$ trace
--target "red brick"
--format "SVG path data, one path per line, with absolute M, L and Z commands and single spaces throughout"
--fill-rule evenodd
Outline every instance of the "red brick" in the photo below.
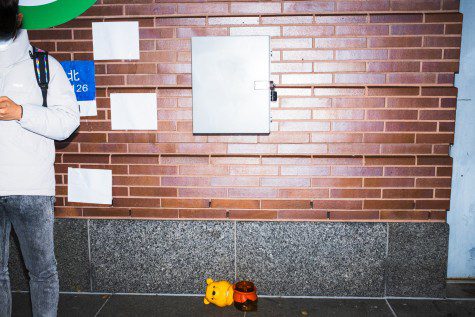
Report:
M 113 201 L 113 206 L 116 207 L 160 207 L 160 199 L 154 198 L 146 198 L 140 197 L 142 198 L 114 198 Z
M 170 199 L 166 198 L 161 200 L 162 206 L 161 204 L 162 207 L 183 208 L 207 208 L 210 202 L 206 199 Z
M 451 178 L 418 178 L 416 181 L 416 187 L 425 187 L 429 188 L 440 187 L 447 187 L 447 188 L 451 187 Z
M 368 119 L 375 120 L 383 120 L 387 119 L 400 120 L 413 120 L 417 119 L 418 113 L 416 110 L 368 110 L 366 114 L 366 118 Z
M 389 10 L 390 6 L 388 0 L 371 0 L 357 1 L 349 0 L 347 1 L 339 1 L 335 4 L 337 4 L 337 11 L 343 11 L 341 12 L 350 11 L 360 11 L 364 12 L 371 11 L 385 11 Z
M 131 186 L 129 185 L 138 186 L 160 186 L 160 179 L 159 177 L 149 176 L 119 176 L 113 175 L 113 184 L 116 185 L 122 185 Z
M 404 74 L 398 73 L 400 74 L 389 74 L 387 80 L 388 83 L 393 84 L 435 84 L 437 80 L 436 76 L 435 74 L 419 73 L 414 73 Z
M 349 108 L 353 107 L 360 108 L 377 108 L 384 107 L 385 105 L 385 99 L 383 98 L 334 98 L 332 103 L 332 107 L 337 108 Z
M 273 178 L 263 177 L 261 180 L 261 186 L 268 187 L 309 187 L 310 185 L 310 179 L 306 178 Z
M 335 131 L 350 131 L 354 132 L 359 131 L 382 131 L 384 128 L 384 123 L 382 122 L 353 121 L 334 121 L 336 122 L 332 122 L 332 130 Z
M 419 114 L 419 119 L 422 120 L 455 120 L 455 110 L 421 110 Z
M 415 35 L 436 34 L 444 34 L 444 24 L 411 24 L 409 25 L 391 25 L 391 35 Z
M 316 143 L 353 143 L 361 143 L 363 140 L 363 134 L 349 133 L 312 133 L 311 138 L 311 142 Z
M 83 216 L 85 217 L 96 218 L 128 218 L 130 217 L 130 213 L 128 209 L 124 208 L 83 208 Z
M 338 50 L 340 51 L 336 51 L 336 55 L 335 59 L 340 60 L 384 60 L 388 58 L 388 51 L 386 50 Z
M 310 209 L 311 207 L 310 201 L 306 200 L 263 200 L 261 203 L 261 208 L 266 209 Z
M 177 197 L 177 189 L 173 188 L 150 187 L 131 187 L 130 190 L 130 195 L 133 196 L 140 196 L 159 197 Z
M 226 210 L 222 209 L 179 209 L 179 218 L 198 219 L 225 219 L 226 217 Z
M 183 14 L 204 14 L 202 13 L 211 14 L 224 14 L 228 13 L 228 3 L 182 3 L 184 4 L 179 3 L 177 8 L 177 12 Z
M 396 37 L 390 36 L 392 37 L 370 37 L 368 40 L 368 47 L 390 48 L 393 47 L 422 47 L 422 37 L 411 37 L 407 36 L 403 37 Z
M 364 181 L 364 186 L 367 187 L 413 187 L 414 185 L 414 179 L 412 178 L 365 178 Z
M 444 49 L 444 54 L 443 58 L 446 59 L 459 59 L 460 57 L 460 49 Z
M 335 176 L 382 176 L 383 174 L 383 168 L 379 167 L 367 167 L 339 166 L 333 166 L 332 169 L 332 175 Z
M 285 1 L 283 5 L 283 13 L 303 13 L 324 12 L 331 12 L 335 10 L 335 5 L 333 2 L 323 1 Z
M 437 123 L 433 122 L 411 122 L 405 121 L 407 122 L 386 122 L 386 131 L 402 131 L 400 132 L 407 131 L 436 131 L 437 127 Z
M 394 220 L 398 221 L 411 220 L 427 220 L 429 215 L 429 213 L 425 211 L 403 211 L 383 210 L 380 212 L 380 216 L 381 220 Z
M 433 10 L 440 10 L 441 2 L 440 0 L 416 0 L 412 1 L 408 0 L 392 0 L 391 3 L 391 10 L 398 11 L 413 11 L 422 10 L 426 11 Z
M 260 207 L 260 201 L 258 200 L 241 200 L 221 199 L 212 199 L 211 202 L 211 207 L 214 208 L 236 209 L 259 209 Z
M 228 191 L 228 196 L 234 198 L 275 198 L 279 195 L 277 189 L 271 188 L 230 188 Z
M 371 96 L 406 96 L 419 95 L 419 88 L 407 87 L 369 87 L 368 90 L 368 95 Z
M 317 49 L 320 48 L 327 48 L 325 49 L 332 48 L 362 48 L 366 47 L 366 39 L 364 38 L 333 38 L 317 37 L 319 38 L 315 38 L 315 46 Z
M 443 10 L 459 10 L 460 2 L 460 0 L 443 0 L 442 7 Z
M 450 208 L 450 200 L 416 200 L 416 208 L 419 209 L 425 209 L 442 210 L 446 210 Z
M 405 189 L 402 188 L 398 189 L 383 189 L 383 198 L 432 198 L 434 194 L 434 193 L 433 189 Z
M 154 155 L 147 156 L 133 155 L 113 155 L 111 158 L 111 163 L 114 164 L 158 164 L 158 156 Z
M 445 222 L 447 217 L 447 212 L 445 211 L 430 211 L 430 219 L 432 220 Z
M 390 155 L 397 154 L 430 154 L 431 152 L 431 145 L 421 144 L 383 144 L 385 145 L 381 145 L 381 153 L 384 154 L 392 154 Z
M 285 36 L 326 36 L 333 35 L 334 33 L 334 27 L 332 26 L 284 26 L 283 28 L 282 35 Z
M 432 13 L 434 14 L 429 13 L 427 14 L 426 15 L 426 22 L 462 22 L 463 16 L 461 13 Z
M 281 13 L 281 4 L 276 2 L 234 2 L 230 4 L 230 12 L 233 14 L 256 14 L 263 13 L 267 14 L 274 13 Z
M 424 96 L 457 96 L 457 88 L 453 87 L 423 87 L 421 90 L 421 95 Z
M 380 198 L 381 196 L 381 190 L 377 189 L 331 189 L 330 192 L 330 197 L 335 198 Z
M 314 198 L 312 199 L 321 198 L 328 198 L 329 196 L 329 191 L 326 189 L 279 189 L 279 197 L 286 198 Z
M 450 34 L 461 35 L 462 29 L 462 25 L 461 23 L 459 24 L 446 24 L 445 27 L 445 34 Z
M 368 71 L 375 72 L 418 72 L 420 69 L 420 63 L 418 62 L 369 62 L 368 65 Z
M 397 209 L 395 210 L 402 209 L 414 209 L 415 205 L 415 204 L 414 200 L 393 200 L 385 199 L 383 200 L 365 200 L 364 203 L 364 209 L 375 209 L 379 210 L 390 209 Z
M 419 60 L 430 59 L 440 59 L 442 56 L 442 49 L 391 49 L 389 52 L 389 59 L 396 59 L 394 60 L 400 59 L 405 60 L 407 59 L 412 60 L 416 60 L 421 59 Z
M 421 14 L 371 14 L 370 17 L 370 22 L 373 23 L 401 23 L 418 22 L 422 22 L 423 20 L 423 15 Z
M 362 14 L 358 15 L 326 15 L 318 16 L 318 14 L 315 18 L 316 23 L 329 24 L 347 24 L 366 23 L 368 19 L 366 15 Z
M 448 37 L 442 36 L 426 36 L 428 37 L 424 37 L 424 47 L 455 47 L 457 48 L 461 46 L 461 37 L 457 36 L 446 36 Z
M 210 179 L 211 185 L 212 186 L 231 186 L 235 187 L 252 186 L 259 186 L 259 178 L 257 177 L 213 177 Z
M 58 217 L 181 219 L 303 220 L 366 221 L 445 221 L 451 188 L 452 160 L 447 156 L 449 144 L 453 142 L 457 89 L 452 88 L 460 54 L 462 17 L 457 0 L 380 0 L 211 2 L 174 0 L 165 3 L 149 0 L 103 0 L 84 14 L 102 17 L 77 19 L 53 29 L 29 32 L 33 43 L 49 50 L 61 60 L 93 59 L 91 22 L 100 22 L 110 14 L 118 21 L 127 20 L 123 13 L 134 14 L 140 26 L 141 61 L 116 61 L 96 63 L 98 117 L 82 119 L 80 130 L 65 142 L 56 142 L 57 212 Z M 195 136 L 192 132 L 191 36 L 202 36 L 265 32 L 271 30 L 273 51 L 271 79 L 278 83 L 279 102 L 272 105 L 272 133 L 268 135 Z M 159 131 L 110 131 L 110 93 L 158 93 Z M 114 208 L 84 204 L 66 205 L 67 167 L 105 169 L 113 170 Z
M 388 98 L 387 102 L 387 106 L 389 107 L 396 108 L 437 108 L 439 105 L 439 100 L 435 98 Z
M 338 144 L 328 144 L 328 153 L 336 155 L 343 155 L 348 154 L 346 155 L 365 154 L 380 154 L 380 146 L 377 144 L 357 144 L 359 143 L 353 144 L 340 143 Z
M 387 176 L 435 176 L 435 169 L 432 167 L 385 167 L 384 170 L 384 175 Z
M 348 200 L 316 200 L 314 203 L 314 209 L 333 210 L 343 209 L 346 210 L 361 210 L 363 202 L 361 200 L 349 199 L 351 200 L 346 199 Z

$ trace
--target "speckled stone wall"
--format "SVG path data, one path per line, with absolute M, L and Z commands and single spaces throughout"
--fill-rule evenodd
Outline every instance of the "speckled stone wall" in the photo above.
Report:
M 57 219 L 55 230 L 56 238 L 56 250 L 62 291 L 141 293 L 198 294 L 205 292 L 205 278 L 234 280 L 250 279 L 255 282 L 261 295 L 311 296 L 363 296 L 374 297 L 393 296 L 444 297 L 447 260 L 448 225 L 444 223 L 318 222 L 257 222 L 235 221 L 178 221 Z M 12 239 L 10 269 L 13 290 L 28 290 L 26 276 L 16 242 Z

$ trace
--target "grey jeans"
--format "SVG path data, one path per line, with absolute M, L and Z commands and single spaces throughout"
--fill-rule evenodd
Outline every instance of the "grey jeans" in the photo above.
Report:
M 19 240 L 21 251 L 30 279 L 30 291 L 34 317 L 53 317 L 57 315 L 57 309 L 59 294 L 59 286 L 56 261 L 54 253 L 53 233 L 54 215 L 54 197 L 50 196 L 0 196 L 0 317 L 10 317 L 12 312 L 10 283 L 8 269 L 9 246 L 10 232 L 12 225 Z

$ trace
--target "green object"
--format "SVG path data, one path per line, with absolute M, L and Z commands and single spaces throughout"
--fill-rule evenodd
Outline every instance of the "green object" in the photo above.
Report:
M 83 13 L 94 4 L 97 0 L 57 0 L 47 4 L 35 6 L 20 6 L 20 12 L 24 15 L 23 22 L 23 28 L 28 30 L 45 29 L 65 23 L 77 17 Z

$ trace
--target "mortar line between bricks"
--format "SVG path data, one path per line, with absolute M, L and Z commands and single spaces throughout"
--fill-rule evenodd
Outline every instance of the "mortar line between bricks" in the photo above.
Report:
M 77 20 L 88 20 L 100 18 L 104 19 L 104 21 L 111 20 L 123 20 L 125 17 L 130 18 L 152 19 L 159 18 L 213 18 L 240 17 L 252 17 L 261 16 L 265 17 L 282 16 L 314 16 L 312 15 L 321 16 L 346 16 L 350 13 L 346 11 L 336 11 L 334 12 L 320 12 L 317 14 L 310 12 L 277 12 L 267 13 L 263 12 L 247 13 L 212 14 L 181 14 L 177 13 L 173 14 L 151 15 L 130 14 L 107 16 L 95 15 L 78 17 Z M 414 14 L 439 14 L 441 15 L 449 13 L 459 13 L 459 10 L 442 10 L 412 11 L 395 11 L 384 10 L 380 11 L 371 11 L 370 13 L 359 11 L 352 14 L 357 16 L 376 15 L 385 14 L 389 15 Z M 459 22 L 451 22 L 454 23 L 461 23 Z

